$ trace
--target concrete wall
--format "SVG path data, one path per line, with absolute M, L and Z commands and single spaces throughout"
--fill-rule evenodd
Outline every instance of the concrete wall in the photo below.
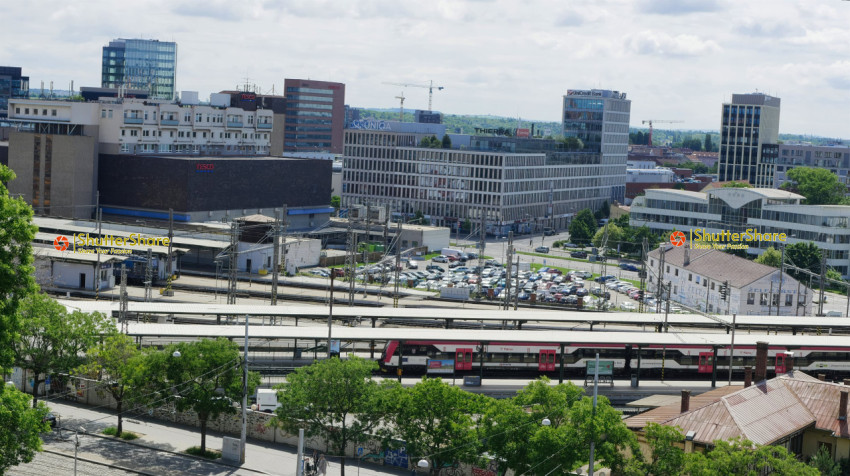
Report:
M 63 262 L 44 257 L 39 257 L 37 249 L 35 253 L 36 280 L 40 286 L 60 288 L 80 289 L 80 275 L 85 274 L 85 289 L 95 290 L 94 275 L 95 264 Z M 101 290 L 112 289 L 115 283 L 111 263 L 101 263 L 102 274 L 107 278 L 99 283 Z
M 287 274 L 294 275 L 301 268 L 318 266 L 320 262 L 321 248 L 321 241 L 314 239 L 287 239 L 285 246 L 285 269 Z M 260 273 L 261 268 L 271 273 L 274 251 L 273 244 L 269 243 L 255 244 L 240 242 L 238 247 L 239 253 L 237 260 L 237 267 L 240 272 Z M 249 259 L 251 263 L 251 270 L 247 269 Z

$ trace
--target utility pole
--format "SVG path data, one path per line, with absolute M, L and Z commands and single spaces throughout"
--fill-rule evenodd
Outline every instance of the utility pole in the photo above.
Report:
M 485 239 L 486 235 L 486 211 L 482 208 L 480 211 L 480 221 L 478 249 L 478 265 L 483 271 L 484 263 Z M 481 279 L 479 279 L 476 288 L 476 295 L 480 297 L 481 293 Z M 848 302 L 850 302 L 850 295 L 848 295 Z
M 237 280 L 237 253 L 239 229 L 238 222 L 234 221 L 231 224 L 231 240 L 228 254 L 229 258 L 229 273 L 227 297 L 227 304 L 236 304 Z
M 363 252 L 364 274 L 363 291 L 364 291 L 363 295 L 365 299 L 367 296 L 367 290 L 368 276 L 371 276 L 368 272 L 368 259 L 369 247 L 371 240 L 371 222 L 370 218 L 371 210 L 371 204 L 367 202 L 366 223 L 366 229 L 365 227 L 366 235 L 365 244 Z
M 781 258 L 779 288 L 779 301 L 777 304 L 777 316 L 781 315 L 780 314 L 780 307 L 782 303 L 782 291 L 785 265 L 784 261 L 785 251 L 785 244 L 783 243 L 780 245 L 781 249 Z
M 153 276 L 152 253 L 152 249 L 148 247 L 146 257 L 145 280 L 144 284 L 145 286 L 145 302 L 149 302 L 152 301 L 152 286 Z
M 346 257 L 349 281 L 349 294 L 348 298 L 349 302 L 349 307 L 353 305 L 355 290 L 356 264 L 356 251 L 357 239 L 353 225 L 353 220 L 351 216 L 351 210 L 349 210 L 348 223 L 347 252 Z
M 100 247 L 96 247 L 97 251 L 97 260 L 95 270 L 94 282 L 95 288 L 95 300 L 99 300 L 100 278 L 101 270 L 101 266 Z M 102 237 L 101 232 L 101 216 L 99 202 L 99 189 L 96 195 L 96 211 L 95 209 L 97 223 L 98 233 L 98 237 L 101 238 Z
M 240 443 L 241 452 L 240 461 L 244 465 L 246 458 L 246 453 L 245 449 L 247 441 L 247 424 L 248 420 L 247 415 L 248 379 L 248 363 L 249 333 L 249 317 L 246 313 L 245 318 L 245 333 L 243 349 L 243 384 L 241 416 L 242 421 Z
M 665 260 L 665 249 L 663 244 L 659 246 L 659 264 L 657 280 L 658 280 L 657 285 L 658 294 L 659 298 L 662 295 L 663 285 L 664 268 Z M 661 312 L 662 301 L 659 300 L 657 303 L 657 313 Z M 669 289 L 668 294 L 669 296 Z
M 167 275 L 169 278 L 173 275 L 172 270 L 172 261 L 173 221 L 173 209 L 169 207 L 169 215 L 168 246 L 167 264 L 166 267 Z
M 518 298 L 519 290 L 518 288 L 514 294 L 514 310 L 516 311 L 518 308 Z M 516 258 L 516 270 L 517 276 L 519 273 L 519 255 L 517 255 Z
M 668 324 L 668 318 L 670 307 L 671 294 L 672 286 L 672 282 L 668 281 L 667 285 L 666 294 L 666 301 L 664 323 L 664 332 L 667 333 L 669 329 Z
M 771 280 L 770 287 L 768 303 L 768 316 L 772 315 L 773 295 L 773 283 Z
M 822 257 L 821 255 L 820 276 L 820 294 L 818 306 L 818 317 L 824 317 L 823 307 L 825 296 L 825 288 L 826 268 L 826 264 L 827 252 L 824 248 L 822 251 L 821 249 Z
M 731 342 L 730 350 L 729 365 L 729 372 L 728 385 L 731 385 L 732 375 L 732 370 L 734 354 L 735 331 L 736 329 L 736 314 L 733 314 Z
M 119 321 L 121 324 L 122 333 L 126 334 L 128 330 L 127 314 L 128 308 L 128 296 L 126 288 L 127 286 L 127 272 L 126 265 L 122 263 L 121 268 L 119 298 Z
M 641 270 L 639 273 L 640 281 L 640 285 L 641 295 L 645 295 L 646 285 L 646 275 L 647 277 L 646 265 L 648 250 L 648 240 L 644 236 L 641 248 Z M 645 306 L 646 308 L 645 300 L 643 299 L 639 301 L 639 312 L 642 313 L 646 311 Z M 602 294 L 604 296 L 604 287 Z
M 271 305 L 273 306 L 277 305 L 278 286 L 280 263 L 280 257 L 281 217 L 276 211 L 276 216 L 274 232 L 273 251 L 272 285 L 271 292 Z M 285 203 L 282 207 L 282 213 L 285 217 L 286 211 L 286 207 Z
M 603 235 L 601 246 L 601 254 L 597 254 L 597 259 L 601 260 L 601 275 L 603 276 L 607 274 L 607 265 L 606 252 L 608 237 L 608 223 L 606 222 L 604 226 Z
M 402 220 L 398 220 L 397 227 L 395 245 L 395 263 L 393 271 L 394 271 L 394 288 L 393 307 L 398 308 L 400 279 L 401 245 L 402 224 Z
M 513 238 L 513 231 L 508 231 L 508 238 L 506 254 L 506 281 L 504 290 L 505 294 L 503 301 L 504 303 L 504 310 L 508 310 L 510 301 L 510 295 L 512 275 L 513 244 L 512 246 Z

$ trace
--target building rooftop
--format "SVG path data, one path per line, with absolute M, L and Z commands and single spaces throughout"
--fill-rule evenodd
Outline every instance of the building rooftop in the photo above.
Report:
M 778 272 L 777 268 L 761 264 L 714 249 L 689 249 L 689 264 L 684 264 L 686 246 L 668 248 L 665 254 L 665 263 L 671 265 L 688 270 L 718 282 L 728 281 L 733 288 L 741 288 L 765 276 Z M 655 249 L 649 253 L 649 257 L 658 260 L 660 256 L 660 249 Z
M 128 256 L 104 254 L 100 254 L 92 253 L 81 253 L 75 252 L 70 249 L 63 251 L 59 251 L 53 247 L 33 246 L 33 254 L 36 259 L 49 259 L 52 261 L 57 261 L 83 263 L 96 263 L 99 258 L 100 263 L 119 262 L 126 260 Z
M 678 416 L 682 415 L 681 408 L 681 397 L 673 395 L 663 395 L 664 399 L 658 399 L 664 404 L 653 409 L 637 415 L 635 415 L 624 420 L 628 428 L 635 430 L 643 429 L 649 422 L 662 423 Z M 690 396 L 689 405 L 689 409 L 698 409 L 720 400 L 724 396 L 742 389 L 743 385 L 734 385 L 716 388 L 698 395 Z M 650 406 L 654 400 L 642 399 L 627 405 L 629 406 Z M 648 401 L 642 405 L 640 404 L 644 400 Z

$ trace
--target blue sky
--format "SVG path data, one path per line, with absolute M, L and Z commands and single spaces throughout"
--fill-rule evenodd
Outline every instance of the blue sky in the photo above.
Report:
M 242 85 L 247 78 L 264 92 L 279 92 L 285 78 L 312 78 L 346 83 L 346 103 L 356 106 L 397 107 L 400 88 L 383 82 L 426 83 L 430 80 L 446 88 L 434 94 L 434 109 L 453 114 L 489 114 L 559 122 L 562 97 L 567 89 L 606 88 L 626 92 L 632 101 L 631 124 L 639 127 L 642 119 L 682 120 L 672 126 L 683 129 L 719 129 L 720 104 L 734 93 L 761 91 L 782 98 L 780 132 L 850 138 L 850 1 L 834 0 L 520 0 L 300 0 L 116 1 L 82 0 L 75 2 L 45 0 L 36 2 L 4 2 L 0 44 L 0 65 L 22 66 L 35 88 L 53 81 L 56 89 L 100 84 L 100 49 L 112 38 L 153 38 L 178 42 L 178 89 L 209 93 Z M 406 108 L 427 108 L 428 89 L 405 88 Z

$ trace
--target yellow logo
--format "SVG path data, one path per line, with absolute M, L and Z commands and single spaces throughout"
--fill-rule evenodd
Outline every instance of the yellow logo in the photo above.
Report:
M 787 237 L 785 233 L 761 233 L 752 228 L 748 228 L 742 233 L 725 230 L 717 232 L 710 232 L 703 228 L 690 230 L 690 235 L 691 247 L 695 249 L 716 249 L 721 250 L 748 249 L 750 243 L 767 242 L 785 242 Z
M 93 237 L 86 233 L 73 234 L 73 252 L 86 253 L 119 254 L 128 255 L 132 253 L 134 248 L 141 251 L 153 246 L 168 246 L 170 242 L 169 238 L 165 237 L 150 237 L 135 233 L 131 234 L 127 238 L 119 236 L 109 235 L 105 235 L 98 237 Z

